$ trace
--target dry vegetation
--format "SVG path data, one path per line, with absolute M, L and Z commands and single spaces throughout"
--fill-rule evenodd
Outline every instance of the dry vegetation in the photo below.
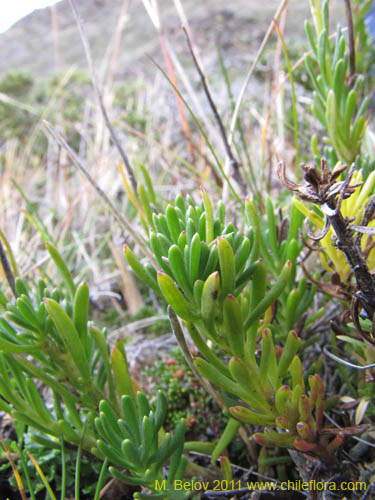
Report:
M 205 441 L 211 436 L 198 419 L 208 419 L 209 430 L 217 441 L 225 425 L 220 397 L 208 386 L 209 398 L 195 377 L 186 375 L 181 355 L 169 355 L 170 347 L 177 345 L 166 321 L 166 302 L 133 274 L 123 254 L 122 245 L 128 245 L 139 259 L 156 260 L 149 247 L 150 223 L 139 186 L 143 185 L 150 199 L 147 172 L 156 197 L 148 207 L 159 213 L 180 194 L 191 197 L 199 205 L 203 188 L 214 207 L 224 201 L 228 220 L 245 232 L 255 223 L 244 222 L 243 200 L 253 199 L 262 228 L 271 223 L 267 196 L 273 198 L 278 242 L 283 238 L 282 217 L 287 217 L 292 204 L 289 191 L 281 184 L 275 168 L 282 159 L 288 166 L 288 177 L 301 180 L 297 163 L 315 161 L 325 145 L 336 144 L 329 128 L 312 111 L 314 86 L 301 58 L 310 48 L 301 31 L 295 38 L 296 20 L 309 17 L 308 3 L 269 2 L 264 12 L 239 1 L 215 15 L 220 29 L 218 47 L 203 33 L 211 28 L 203 7 L 194 14 L 194 2 L 187 2 L 185 14 L 179 1 L 174 2 L 174 16 L 144 0 L 148 17 L 147 34 L 141 45 L 150 47 L 154 58 L 147 59 L 147 71 L 126 71 L 123 80 L 118 77 L 124 62 L 120 49 L 129 37 L 133 49 L 132 15 L 127 3 L 116 3 L 122 14 L 100 65 L 90 63 L 90 49 L 86 47 L 89 71 L 86 75 L 75 67 L 59 72 L 53 78 L 28 82 L 24 74 L 12 74 L 20 89 L 16 92 L 9 75 L 0 82 L 0 104 L 4 118 L 0 129 L 1 151 L 1 178 L 0 237 L 6 256 L 0 271 L 2 296 L 12 302 L 8 276 L 20 277 L 36 289 L 39 278 L 46 281 L 50 289 L 61 287 L 61 278 L 46 241 L 58 249 L 77 285 L 85 280 L 90 289 L 90 319 L 108 330 L 109 347 L 118 349 L 117 339 L 126 340 L 132 376 L 151 397 L 159 386 L 172 398 L 171 412 L 179 412 L 177 380 L 189 380 L 184 393 L 188 403 L 180 413 L 189 421 L 189 441 Z M 321 265 L 315 246 L 300 222 L 303 247 L 293 279 L 288 294 L 295 293 L 307 275 L 309 292 L 318 283 L 316 295 L 297 320 L 285 318 L 287 296 L 262 316 L 262 324 L 271 329 L 280 350 L 285 347 L 287 335 L 277 331 L 292 328 L 302 337 L 302 366 L 307 373 L 319 373 L 324 381 L 327 406 L 326 430 L 338 421 L 351 441 L 340 455 L 336 453 L 342 442 L 326 450 L 324 438 L 317 436 L 318 450 L 312 461 L 308 449 L 298 448 L 289 454 L 278 445 L 267 449 L 267 436 L 248 441 L 258 423 L 240 428 L 240 436 L 229 449 L 234 478 L 250 477 L 249 462 L 254 473 L 280 481 L 291 478 L 332 480 L 335 474 L 342 480 L 336 464 L 347 459 L 346 472 L 352 480 L 364 480 L 369 486 L 368 497 L 352 492 L 354 498 L 372 498 L 370 488 L 374 471 L 371 442 L 361 456 L 351 435 L 365 434 L 364 439 L 373 442 L 373 394 L 360 375 L 350 384 L 351 373 L 329 354 L 336 349 L 337 340 L 331 340 L 330 320 L 335 321 L 335 334 L 349 335 L 350 313 L 357 329 L 356 340 L 364 343 L 366 355 L 345 351 L 345 356 L 363 365 L 373 363 L 373 333 L 357 334 L 364 326 L 352 308 L 368 310 L 356 272 L 332 250 Z M 354 157 L 347 160 L 337 147 L 328 159 L 331 172 L 339 159 L 343 164 L 361 158 L 364 177 L 373 175 L 375 145 L 373 127 L 365 108 L 367 132 L 357 151 L 355 142 L 351 143 Z M 333 198 L 317 199 L 316 219 L 304 209 L 319 231 L 323 229 L 324 204 L 336 203 Z M 358 51 L 357 65 L 369 80 L 373 77 L 373 66 L 365 64 L 371 49 Z M 122 490 L 118 481 L 112 482 L 106 498 L 132 498 L 133 488 Z M 205 450 L 202 455 L 190 457 L 199 478 L 210 465 Z M 268 269 L 267 290 L 272 290 L 284 267 L 272 272 L 260 249 Z M 306 176 L 310 189 L 329 184 L 332 189 L 336 178 L 316 180 Z M 208 477 L 233 477 L 224 465 L 209 470 Z M 146 376 L 143 372 L 145 365 L 155 366 L 159 357 L 168 361 Z M 219 355 L 210 339 L 207 345 L 224 361 L 233 354 L 226 349 Z M 365 254 L 370 266 L 373 244 L 370 230 Z M 14 429 L 3 427 L 9 443 L 16 439 Z M 341 2 L 331 2 L 331 11 L 340 18 Z M 361 211 L 373 193 L 373 184 L 357 209 Z M 249 6 L 248 23 L 234 23 Z M 94 498 L 95 486 L 86 494 L 82 489 L 80 498 Z M 55 60 L 61 60 L 62 46 L 55 45 Z M 136 44 L 142 39 L 136 19 Z M 373 370 L 363 370 L 373 385 Z M 311 146 L 311 137 L 316 134 L 319 147 Z M 79 17 L 74 32 L 85 28 Z M 56 27 L 59 21 L 59 6 L 54 11 Z M 193 356 L 197 356 L 193 341 L 188 340 Z M 370 213 L 366 224 L 362 221 L 355 223 L 372 226 Z M 176 335 L 176 317 L 172 315 L 172 326 Z M 89 470 L 87 482 L 96 483 Z M 9 261 L 12 273 L 7 273 L 5 261 Z M 187 319 L 171 304 L 182 321 Z M 60 26 L 66 21 L 65 5 Z M 352 2 L 359 7 L 366 3 L 359 0 Z M 158 38 L 150 37 L 150 25 Z M 169 416 L 168 426 L 178 422 Z M 22 455 L 15 444 L 12 453 Z M 94 38 L 90 22 L 89 41 Z M 294 187 L 283 177 L 284 186 Z M 336 27 L 331 21 L 332 39 Z M 216 416 L 211 418 L 204 405 Z M 54 487 L 55 476 L 48 476 Z M 247 34 L 249 24 L 254 37 Z M 347 397 L 340 402 L 334 396 Z M 177 27 L 183 23 L 185 33 Z

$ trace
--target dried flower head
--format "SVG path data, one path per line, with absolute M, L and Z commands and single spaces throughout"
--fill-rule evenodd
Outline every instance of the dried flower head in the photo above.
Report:
M 351 196 L 355 190 L 362 183 L 357 183 L 350 185 L 350 180 L 355 167 L 353 165 L 347 177 L 344 181 L 338 181 L 339 175 L 348 168 L 347 165 L 339 165 L 332 171 L 328 170 L 326 161 L 323 157 L 321 161 L 321 172 L 315 167 L 309 165 L 301 164 L 301 167 L 304 173 L 305 184 L 297 184 L 287 179 L 285 169 L 285 163 L 281 162 L 278 166 L 278 176 L 283 185 L 297 194 L 302 200 L 316 203 L 322 206 L 326 204 L 331 205 L 335 197 L 340 194 L 340 200 L 345 199 Z
M 339 273 L 340 283 L 344 283 L 352 273 L 356 279 L 357 291 L 353 296 L 352 307 L 352 318 L 355 324 L 362 307 L 370 319 L 375 319 L 375 275 L 371 273 L 370 265 L 370 253 L 375 247 L 371 241 L 366 243 L 365 249 L 362 245 L 362 235 L 367 234 L 369 238 L 375 236 L 375 228 L 368 225 L 375 219 L 375 196 L 372 196 L 366 206 L 365 202 L 369 194 L 369 186 L 373 186 L 371 176 L 366 181 L 362 189 L 357 189 L 363 182 L 356 182 L 350 184 L 353 177 L 361 181 L 361 172 L 355 172 L 355 164 L 353 163 L 345 179 L 341 181 L 337 180 L 339 176 L 347 167 L 340 164 L 331 172 L 327 167 L 326 160 L 322 159 L 320 172 L 314 167 L 303 166 L 305 184 L 296 184 L 286 179 L 284 163 L 279 165 L 278 172 L 281 182 L 287 187 L 295 192 L 302 200 L 318 204 L 325 217 L 324 224 L 322 228 L 322 219 L 312 211 L 306 213 L 303 207 L 301 211 L 313 219 L 315 224 L 321 227 L 322 231 L 318 236 L 314 236 L 310 231 L 307 218 L 305 226 L 308 236 L 315 240 L 321 240 L 336 250 L 344 261 L 344 266 L 336 266 L 338 261 L 331 251 L 331 260 L 335 267 L 332 271 Z M 344 211 L 341 210 L 345 203 L 351 202 L 352 198 L 358 200 L 357 207 L 358 213 L 351 211 L 350 216 L 345 216 Z M 360 225 L 353 225 L 352 222 L 357 222 L 358 214 L 361 218 Z M 334 242 L 326 241 L 331 230 L 330 241 L 334 235 Z M 357 330 L 362 334 L 358 324 Z M 298 202 L 302 207 L 304 203 Z M 375 330 L 372 335 L 375 336 Z

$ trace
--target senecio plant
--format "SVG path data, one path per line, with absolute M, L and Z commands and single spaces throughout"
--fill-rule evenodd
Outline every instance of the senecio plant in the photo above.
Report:
M 187 450 L 211 452 L 210 476 L 231 480 L 233 471 L 225 452 L 238 433 L 254 460 L 266 454 L 266 449 L 288 449 L 296 464 L 309 460 L 325 479 L 338 471 L 339 453 L 345 438 L 368 430 L 368 425 L 359 426 L 374 395 L 366 382 L 374 380 L 375 344 L 375 320 L 374 236 L 375 199 L 372 195 L 375 175 L 359 168 L 363 163 L 361 154 L 368 125 L 367 110 L 369 99 L 361 94 L 363 79 L 354 73 L 352 37 L 348 44 L 340 28 L 334 41 L 329 37 L 328 3 L 311 2 L 315 32 L 307 22 L 305 26 L 312 52 L 304 58 L 314 89 L 313 115 L 320 121 L 329 145 L 327 159 L 321 159 L 315 138 L 312 145 L 317 165 L 303 166 L 304 184 L 291 181 L 282 162 L 277 170 L 281 183 L 296 195 L 290 207 L 276 210 L 270 197 L 255 196 L 254 200 L 237 198 L 236 213 L 227 211 L 222 201 L 215 203 L 205 190 L 199 200 L 179 195 L 166 203 L 157 199 L 147 170 L 141 167 L 145 182 L 126 189 L 138 211 L 146 235 L 136 241 L 147 257 L 142 261 L 135 246 L 127 245 L 123 251 L 132 270 L 167 306 L 172 328 L 191 370 L 217 403 L 227 420 L 220 438 L 210 443 L 185 442 L 185 423 L 183 419 L 168 433 L 165 425 L 168 403 L 163 393 L 148 397 L 130 375 L 125 348 L 120 339 L 110 346 L 106 332 L 89 321 L 89 289 L 86 283 L 76 284 L 57 248 L 48 242 L 46 247 L 63 280 L 58 288 L 52 289 L 41 279 L 37 285 L 12 276 L 1 245 L 1 260 L 14 297 L 0 294 L 3 313 L 0 322 L 0 409 L 38 432 L 33 437 L 44 446 L 57 447 L 65 441 L 103 462 L 103 468 L 134 489 L 134 497 L 178 500 L 193 497 L 197 492 L 174 488 L 175 482 L 205 471 L 187 459 Z M 351 394 L 351 404 L 358 405 L 354 425 L 330 426 L 324 413 L 338 402 L 329 397 L 319 371 L 319 359 L 305 372 L 307 348 L 318 341 L 325 353 L 341 364 L 340 374 Z M 344 313 L 332 323 L 332 346 L 310 327 L 323 316 L 330 296 L 341 302 Z M 349 377 L 347 368 L 352 366 L 326 348 L 338 349 L 338 342 L 344 342 L 346 354 L 354 357 L 367 377 Z M 318 272 L 307 269 L 306 258 L 318 253 L 320 257 L 312 260 Z M 39 393 L 40 383 L 50 391 L 45 401 Z M 188 335 L 197 349 L 188 348 Z M 310 222 L 321 232 L 317 235 Z
M 247 199 L 245 209 L 247 224 L 246 236 L 231 223 L 225 224 L 224 206 L 220 203 L 215 214 L 207 194 L 203 193 L 203 203 L 197 206 L 190 197 L 186 204 L 180 195 L 163 213 L 154 214 L 148 242 L 161 269 L 157 272 L 137 260 L 130 248 L 124 248 L 127 260 L 135 272 L 156 291 L 160 291 L 175 313 L 184 323 L 200 354 L 192 363 L 199 374 L 216 386 L 231 416 L 223 435 L 212 455 L 216 458 L 238 430 L 240 423 L 266 427 L 267 431 L 254 433 L 254 440 L 263 446 L 292 448 L 315 454 L 325 461 L 332 462 L 338 447 L 343 442 L 343 434 L 332 436 L 332 429 L 323 428 L 324 390 L 321 378 L 315 374 L 308 378 L 308 390 L 305 385 L 301 362 L 297 354 L 301 342 L 294 330 L 279 332 L 278 337 L 284 340 L 282 347 L 274 343 L 271 326 L 276 316 L 273 311 L 275 303 L 291 287 L 298 251 L 295 240 L 287 237 L 279 246 L 275 238 L 273 247 L 278 257 L 286 259 L 276 280 L 269 280 L 266 265 L 260 257 L 260 223 L 257 211 L 252 203 Z M 286 317 L 290 316 L 297 311 L 295 297 L 301 305 L 309 301 L 309 294 L 303 286 L 294 290 L 293 300 L 285 299 Z M 217 354 L 213 346 L 220 346 L 221 355 Z M 174 327 L 175 334 L 180 337 L 179 329 Z M 269 240 L 274 236 L 267 234 Z
M 147 397 L 130 377 L 124 345 L 118 339 L 112 349 L 106 339 L 106 333 L 88 321 L 89 287 L 83 282 L 77 288 L 64 261 L 55 247 L 47 243 L 47 249 L 62 277 L 63 285 L 58 289 L 50 290 L 44 281 L 40 280 L 36 289 L 30 289 L 24 280 L 17 277 L 14 284 L 15 300 L 9 302 L 3 294 L 0 300 L 5 312 L 0 319 L 0 409 L 38 432 L 32 438 L 44 446 L 58 448 L 61 441 L 80 447 L 86 452 L 110 465 L 109 469 L 113 476 L 132 485 L 141 485 L 153 492 L 156 480 L 163 481 L 163 466 L 169 462 L 168 483 L 164 492 L 164 498 L 184 498 L 175 494 L 172 486 L 174 480 L 181 480 L 187 463 L 182 454 L 184 442 L 185 424 L 182 419 L 173 433 L 166 433 L 162 428 L 167 410 L 167 399 L 159 391 L 155 407 L 151 407 Z M 50 406 L 40 396 L 36 381 L 50 389 Z
M 351 164 L 360 153 L 367 124 L 366 112 L 370 101 L 370 96 L 361 97 L 365 79 L 363 75 L 357 75 L 355 69 L 355 51 L 352 39 L 352 26 L 349 24 L 349 36 L 345 37 L 342 29 L 339 25 L 335 38 L 331 40 L 329 36 L 329 12 L 328 1 L 323 2 L 322 7 L 319 1 L 313 0 L 311 6 L 314 24 L 314 30 L 308 20 L 304 23 L 311 50 L 305 57 L 305 65 L 312 82 L 314 90 L 313 95 L 314 102 L 312 111 L 326 130 L 331 147 L 329 157 L 332 161 L 333 167 L 337 160 Z M 313 138 L 313 148 L 315 155 L 319 159 L 317 137 Z M 348 42 L 350 46 L 348 52 Z

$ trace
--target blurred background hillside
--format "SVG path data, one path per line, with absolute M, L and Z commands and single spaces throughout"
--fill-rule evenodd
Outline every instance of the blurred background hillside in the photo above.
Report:
M 6 32 L 0 35 L 0 75 L 10 69 L 29 71 L 39 76 L 45 76 L 57 70 L 64 70 L 74 63 L 81 68 L 86 67 L 82 46 L 68 1 L 63 0 L 50 7 L 37 10 L 16 23 Z M 118 52 L 118 76 L 146 70 L 150 65 L 144 54 L 159 55 L 158 37 L 140 0 L 79 0 L 77 4 L 85 24 L 95 60 L 101 62 L 115 42 L 120 20 L 123 28 L 123 35 Z M 196 42 L 204 54 L 210 53 L 218 42 L 224 49 L 229 60 L 244 57 L 248 62 L 252 56 L 252 50 L 258 47 L 265 30 L 275 12 L 279 2 L 275 0 L 269 0 L 261 4 L 256 0 L 236 0 L 229 2 L 225 0 L 185 0 L 183 4 L 185 11 L 196 37 Z M 303 21 L 309 13 L 308 1 L 290 0 L 286 29 L 286 39 L 291 42 L 304 38 Z M 186 45 L 173 1 L 163 1 L 160 5 L 164 28 L 174 45 L 185 51 Z M 335 2 L 337 15 L 343 12 L 341 2 Z

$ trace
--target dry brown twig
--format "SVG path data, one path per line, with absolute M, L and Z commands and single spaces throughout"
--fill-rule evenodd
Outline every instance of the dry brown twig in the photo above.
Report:
M 2 266 L 9 285 L 13 294 L 16 299 L 18 296 L 15 285 L 15 278 L 12 271 L 11 266 L 8 259 L 2 242 L 0 237 L 0 262 Z
M 354 274 L 356 280 L 358 291 L 354 294 L 352 311 L 354 315 L 359 315 L 359 305 L 365 310 L 369 319 L 373 320 L 375 313 L 375 280 L 368 267 L 366 259 L 360 244 L 360 238 L 354 238 L 354 233 L 358 231 L 373 234 L 372 229 L 364 226 L 352 226 L 348 218 L 343 217 L 340 210 L 342 201 L 350 197 L 361 183 L 350 184 L 355 167 L 353 163 L 344 181 L 338 181 L 339 176 L 349 167 L 341 164 L 332 171 L 328 169 L 326 159 L 321 160 L 321 173 L 315 167 L 303 165 L 305 184 L 297 184 L 286 178 L 285 163 L 280 163 L 278 167 L 278 176 L 283 185 L 299 196 L 302 200 L 317 203 L 325 215 L 325 227 L 322 234 L 314 239 L 320 239 L 324 237 L 331 225 L 337 238 L 335 246 L 343 252 Z M 371 203 L 362 222 L 367 224 L 375 209 Z M 352 319 L 356 324 L 356 317 Z
M 69 0 L 77 25 L 80 34 L 86 57 L 92 81 L 95 94 L 98 101 L 101 112 L 112 139 L 119 153 L 127 171 L 131 183 L 135 194 L 137 195 L 137 183 L 134 175 L 133 170 L 127 155 L 120 142 L 110 122 L 107 111 L 104 104 L 102 94 L 99 88 L 97 77 L 94 68 L 93 62 L 89 45 L 83 22 L 80 16 L 75 0 Z
M 129 232 L 134 240 L 139 246 L 145 256 L 147 256 L 152 264 L 157 268 L 159 268 L 152 254 L 147 246 L 137 232 L 116 207 L 107 195 L 93 178 L 90 174 L 80 158 L 78 156 L 59 133 L 48 121 L 44 120 L 44 125 L 47 130 L 62 148 L 66 150 L 73 164 L 82 172 L 101 198 L 109 208 L 120 225 L 125 231 Z
M 204 92 L 213 114 L 219 130 L 220 136 L 222 140 L 229 165 L 233 173 L 233 177 L 240 187 L 243 195 L 246 193 L 247 187 L 241 174 L 240 168 L 240 164 L 235 157 L 230 144 L 228 140 L 226 131 L 220 115 L 209 88 L 207 78 L 196 54 L 191 39 L 189 32 L 184 25 L 183 28 L 189 49 L 191 55 L 195 66 L 200 78 Z

